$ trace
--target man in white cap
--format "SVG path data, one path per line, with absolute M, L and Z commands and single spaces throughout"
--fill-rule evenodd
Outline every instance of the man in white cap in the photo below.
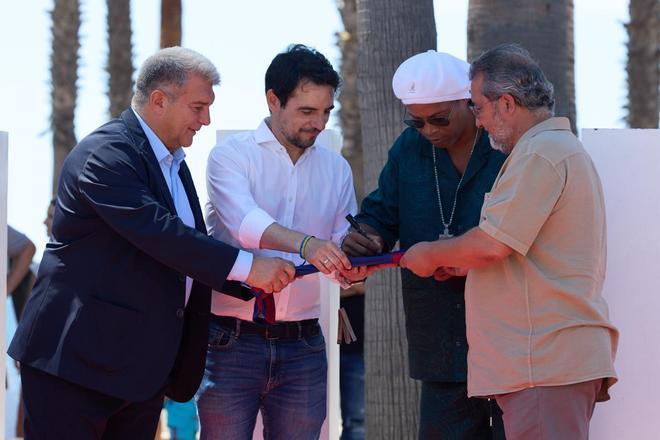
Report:
M 508 440 L 564 439 L 585 440 L 589 438 L 589 424 L 596 401 L 608 400 L 608 388 L 617 380 L 613 364 L 619 333 L 609 320 L 607 304 L 601 294 L 605 275 L 606 249 L 605 208 L 601 183 L 591 159 L 571 130 L 568 119 L 553 117 L 553 86 L 527 51 L 517 45 L 507 44 L 490 49 L 474 61 L 470 69 L 472 106 L 478 126 L 489 128 L 492 145 L 510 154 L 485 199 L 478 225 L 456 239 L 419 243 L 408 249 L 400 264 L 421 277 L 428 277 L 448 266 L 469 269 L 465 295 L 468 339 L 470 346 L 468 392 L 469 396 L 494 396 L 502 410 Z
M 408 126 L 395 142 L 380 176 L 378 188 L 364 199 L 357 220 L 371 236 L 369 240 L 353 231 L 343 240 L 343 249 L 351 255 L 368 255 L 391 249 L 398 240 L 402 249 L 420 242 L 460 235 L 477 224 L 485 193 L 489 190 L 505 158 L 503 154 L 491 148 L 487 133 L 476 128 L 474 116 L 468 107 L 469 89 L 469 64 L 450 55 L 431 50 L 414 56 L 402 63 L 393 77 L 394 94 L 404 103 L 408 114 L 403 122 Z M 467 399 L 467 345 L 465 329 L 464 292 L 465 278 L 438 274 L 437 279 L 419 277 L 407 270 L 402 270 L 402 290 L 405 312 L 411 377 L 422 381 L 419 439 L 487 439 L 504 437 L 499 408 L 492 402 L 482 399 Z

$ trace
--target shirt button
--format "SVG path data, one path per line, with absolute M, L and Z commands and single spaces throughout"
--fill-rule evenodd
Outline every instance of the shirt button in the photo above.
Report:
M 457 303 L 456 305 L 456 309 L 462 309 L 462 305 L 461 303 Z
M 178 280 L 181 282 L 185 282 L 186 277 L 184 277 L 186 276 L 181 274 L 178 276 Z
M 461 347 L 462 345 L 461 341 L 456 341 L 455 343 L 456 347 Z
M 181 318 L 180 319 L 184 317 L 184 310 L 182 308 L 178 308 L 180 309 L 177 309 L 176 314 L 177 318 Z

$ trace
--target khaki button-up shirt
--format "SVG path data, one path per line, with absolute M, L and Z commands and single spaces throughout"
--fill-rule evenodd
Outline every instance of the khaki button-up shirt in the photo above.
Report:
M 529 387 L 566 385 L 607 377 L 606 385 L 612 385 L 617 379 L 613 365 L 619 333 L 609 321 L 607 304 L 601 294 L 606 265 L 606 229 L 603 193 L 599 178 L 591 160 L 579 141 L 571 132 L 567 118 L 551 118 L 532 127 L 520 139 L 503 165 L 490 193 L 486 193 L 479 228 L 514 251 L 510 256 L 486 267 L 469 271 L 466 287 L 466 314 L 468 344 L 468 395 L 487 396 L 518 391 Z M 598 400 L 607 400 L 607 386 L 603 386 Z

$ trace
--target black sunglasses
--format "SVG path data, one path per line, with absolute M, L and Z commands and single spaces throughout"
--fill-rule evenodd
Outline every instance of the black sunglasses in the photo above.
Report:
M 404 119 L 403 121 L 407 126 L 418 129 L 422 129 L 426 123 L 434 126 L 443 127 L 450 125 L 450 121 L 449 117 L 454 107 L 451 107 L 447 116 L 440 116 L 436 117 L 424 118 Z
M 419 129 L 423 128 L 426 123 L 429 123 L 430 125 L 443 127 L 449 125 L 450 121 L 448 117 L 430 117 L 432 118 L 420 119 L 406 119 L 402 121 L 408 126 Z
M 452 110 L 454 110 L 453 104 L 449 109 L 449 113 L 447 113 L 447 116 L 434 116 L 430 118 L 422 119 L 423 118 L 408 119 L 404 119 L 403 122 L 405 124 L 409 127 L 420 129 L 424 127 L 428 123 L 437 127 L 445 127 L 449 125 L 451 121 L 448 119 L 451 115 Z

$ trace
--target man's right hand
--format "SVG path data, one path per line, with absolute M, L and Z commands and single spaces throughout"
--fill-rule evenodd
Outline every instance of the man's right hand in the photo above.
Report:
M 262 290 L 266 293 L 271 293 L 278 292 L 285 288 L 295 277 L 295 266 L 289 261 L 276 257 L 269 258 L 265 257 L 254 256 L 251 268 L 247 278 L 245 282 L 251 286 Z
M 361 225 L 362 228 L 366 230 L 368 238 L 355 231 L 351 231 L 342 241 L 342 250 L 347 254 L 351 256 L 368 256 L 380 254 L 383 252 L 384 247 L 384 240 L 377 234 L 370 230 L 370 228 L 366 225 Z
M 346 271 L 351 270 L 351 264 L 346 255 L 334 242 L 327 240 L 323 240 L 312 237 L 308 242 L 304 254 L 308 262 L 312 264 L 321 272 L 325 274 L 330 274 L 334 271 Z

